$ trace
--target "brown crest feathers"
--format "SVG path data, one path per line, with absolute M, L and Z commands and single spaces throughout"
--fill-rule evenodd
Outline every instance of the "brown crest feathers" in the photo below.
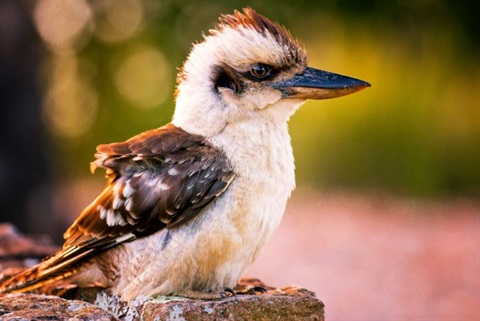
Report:
M 293 38 L 287 29 L 277 23 L 273 22 L 267 18 L 259 14 L 251 8 L 249 7 L 243 9 L 243 14 L 236 9 L 233 14 L 225 15 L 221 15 L 220 21 L 215 28 L 220 31 L 226 27 L 237 29 L 239 27 L 250 28 L 255 30 L 262 34 L 269 33 L 273 35 L 276 39 L 280 41 L 284 41 L 288 42 L 293 40 Z
M 255 30 L 263 35 L 267 34 L 267 33 L 274 37 L 277 41 L 288 48 L 292 57 L 296 63 L 306 64 L 307 60 L 307 56 L 302 44 L 292 36 L 290 32 L 286 28 L 275 22 L 273 22 L 267 18 L 259 14 L 250 7 L 243 8 L 243 13 L 235 10 L 233 14 L 227 15 L 223 15 L 220 17 L 220 21 L 216 26 L 216 30 L 210 30 L 210 34 L 214 35 L 226 28 L 238 29 L 240 27 L 251 29 Z

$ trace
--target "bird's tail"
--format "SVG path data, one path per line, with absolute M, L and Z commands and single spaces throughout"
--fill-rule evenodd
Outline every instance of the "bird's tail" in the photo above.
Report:
M 0 282 L 0 293 L 23 292 L 30 292 L 49 293 L 53 286 L 59 282 L 66 279 L 76 273 L 79 267 L 77 263 L 82 259 L 91 254 L 92 249 L 73 247 L 63 249 L 52 256 L 45 259 L 39 264 L 14 275 L 5 277 Z

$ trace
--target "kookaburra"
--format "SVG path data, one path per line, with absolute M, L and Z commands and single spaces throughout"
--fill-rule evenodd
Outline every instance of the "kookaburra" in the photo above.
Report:
M 105 168 L 108 182 L 98 197 L 82 211 L 74 223 L 64 234 L 65 242 L 62 250 L 33 267 L 4 281 L 0 286 L 0 292 L 15 292 L 38 291 L 59 280 L 67 280 L 81 287 L 94 286 L 106 287 L 124 300 L 130 300 L 139 295 L 174 295 L 197 298 L 221 298 L 225 289 L 234 286 L 244 271 L 255 259 L 280 222 L 288 199 L 295 186 L 294 163 L 287 122 L 294 112 L 308 99 L 322 99 L 338 97 L 358 91 L 371 85 L 360 80 L 307 67 L 307 55 L 303 46 L 283 27 L 262 16 L 249 7 L 240 12 L 222 16 L 216 28 L 204 36 L 204 41 L 194 45 L 178 76 L 175 111 L 172 122 L 162 127 L 141 133 L 123 142 L 99 145 L 91 168 Z

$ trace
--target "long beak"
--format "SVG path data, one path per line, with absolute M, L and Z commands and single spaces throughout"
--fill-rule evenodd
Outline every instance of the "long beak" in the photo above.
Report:
M 329 72 L 307 67 L 304 72 L 284 81 L 277 83 L 273 83 L 271 86 L 281 91 L 284 98 L 313 99 L 326 99 L 339 97 L 350 94 L 371 86 L 369 83 L 361 80 Z

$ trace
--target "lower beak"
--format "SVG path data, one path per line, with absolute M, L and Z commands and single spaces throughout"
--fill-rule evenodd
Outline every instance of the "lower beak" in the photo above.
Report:
M 313 99 L 326 99 L 339 97 L 350 94 L 371 86 L 370 84 L 364 81 L 346 76 L 341 75 L 307 67 L 304 72 L 284 81 L 271 84 L 272 87 L 281 91 L 284 98 Z

